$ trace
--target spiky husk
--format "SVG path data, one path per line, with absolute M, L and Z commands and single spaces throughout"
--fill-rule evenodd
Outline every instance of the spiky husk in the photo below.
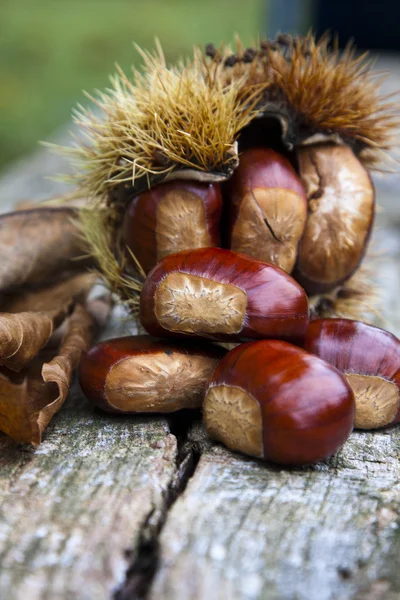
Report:
M 98 266 L 98 273 L 111 292 L 115 293 L 121 301 L 133 315 L 137 317 L 139 306 L 139 298 L 145 275 L 137 262 L 134 272 L 130 272 L 127 262 L 128 257 L 125 251 L 118 243 L 118 238 L 115 234 L 115 227 L 113 223 L 115 216 L 113 208 L 93 209 L 85 208 L 80 210 L 80 219 L 79 226 L 82 234 L 88 243 Z
M 112 201 L 114 189 L 124 184 L 128 189 L 137 191 L 170 176 L 177 169 L 191 169 L 205 173 L 215 172 L 226 178 L 232 172 L 235 155 L 234 143 L 240 130 L 248 124 L 256 113 L 255 109 L 266 83 L 244 86 L 240 78 L 228 85 L 216 76 L 216 65 L 210 65 L 204 69 L 203 56 L 199 50 L 195 52 L 192 60 L 170 67 L 166 63 L 162 50 L 159 46 L 155 55 L 139 50 L 145 62 L 142 73 L 133 68 L 131 80 L 121 69 L 111 78 L 111 88 L 99 93 L 96 98 L 88 96 L 99 110 L 93 112 L 81 106 L 74 112 L 74 120 L 84 135 L 85 143 L 77 140 L 76 147 L 60 149 L 63 153 L 68 155 L 76 168 L 73 178 L 83 195 Z
M 229 49 L 216 49 L 209 45 L 205 52 L 212 58 L 211 62 L 219 65 L 219 76 L 228 86 L 239 80 L 250 87 L 268 81 L 269 85 L 264 92 L 260 107 L 268 113 L 287 120 L 288 131 L 284 132 L 288 145 L 295 146 L 314 135 L 319 134 L 347 143 L 367 166 L 376 166 L 388 157 L 386 152 L 394 145 L 399 126 L 398 105 L 391 95 L 383 96 L 379 94 L 379 87 L 386 77 L 373 71 L 373 61 L 369 59 L 367 53 L 357 57 L 355 49 L 350 43 L 341 54 L 335 39 L 330 45 L 329 36 L 323 36 L 318 42 L 312 34 L 297 38 L 285 34 L 278 36 L 276 40 L 260 42 L 255 48 L 245 49 L 237 39 L 237 52 L 233 54 Z
M 229 48 L 206 48 L 206 55 L 195 49 L 193 59 L 168 67 L 159 44 L 155 55 L 139 50 L 144 60 L 142 73 L 133 68 L 131 79 L 120 69 L 111 79 L 111 87 L 91 99 L 97 108 L 94 112 L 81 106 L 74 112 L 74 119 L 84 138 L 73 147 L 61 149 L 75 165 L 73 179 L 82 195 L 112 202 L 121 200 L 116 190 L 125 187 L 124 197 L 155 184 L 183 169 L 206 174 L 215 173 L 228 178 L 236 166 L 234 144 L 243 129 L 255 119 L 264 115 L 278 118 L 283 125 L 284 142 L 290 149 L 318 135 L 349 144 L 367 167 L 378 166 L 394 143 L 399 126 L 397 106 L 390 98 L 378 94 L 383 78 L 372 71 L 373 63 L 365 54 L 358 57 L 350 45 L 341 54 L 335 44 L 331 48 L 327 35 L 318 41 L 310 34 L 303 38 L 281 35 L 274 41 L 261 42 L 254 48 L 245 49 L 237 38 L 237 51 L 234 55 Z

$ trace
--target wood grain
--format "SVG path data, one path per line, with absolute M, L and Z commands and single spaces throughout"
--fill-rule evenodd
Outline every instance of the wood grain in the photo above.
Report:
M 282 469 L 234 454 L 205 440 L 203 430 L 200 426 L 191 431 L 190 440 L 202 446 L 202 455 L 194 477 L 171 510 L 161 537 L 160 564 L 149 598 L 205 600 L 210 598 L 288 600 L 330 600 L 367 597 L 367 592 L 380 580 L 386 593 L 400 594 L 399 557 L 400 552 L 399 521 L 400 465 L 400 430 L 377 433 L 354 433 L 340 454 L 329 461 L 310 468 L 298 469 Z
M 85 600 L 106 599 L 123 583 L 128 566 L 135 557 L 142 529 L 158 522 L 164 510 L 167 491 L 176 473 L 177 444 L 164 419 L 109 417 L 90 411 L 78 392 L 51 426 L 42 445 L 35 451 L 17 445 L 4 436 L 0 436 L 0 597 L 8 600 L 21 599 L 69 598 Z

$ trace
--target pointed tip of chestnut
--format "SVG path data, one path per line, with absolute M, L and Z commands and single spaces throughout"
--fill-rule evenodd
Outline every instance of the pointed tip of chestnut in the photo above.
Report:
M 280 268 L 228 250 L 211 248 L 186 251 L 165 257 L 150 273 L 143 287 L 140 302 L 140 318 L 143 326 L 152 336 L 170 336 L 195 335 L 223 341 L 242 341 L 247 339 L 269 337 L 297 341 L 301 340 L 308 325 L 308 301 L 304 289 Z
M 285 465 L 309 464 L 327 458 L 342 446 L 352 431 L 355 412 L 354 396 L 350 387 L 343 376 L 329 364 L 301 349 L 285 342 L 273 340 L 262 340 L 241 345 L 229 352 L 220 362 L 210 382 L 206 392 L 203 410 L 206 429 L 210 436 L 222 442 L 230 449 Z
M 223 348 L 210 344 L 171 343 L 154 339 L 149 336 L 129 336 L 104 341 L 94 346 L 82 357 L 79 370 L 79 379 L 81 387 L 86 397 L 97 406 L 109 412 L 130 413 L 156 412 L 167 413 L 186 408 L 199 408 L 202 404 L 205 387 L 218 362 L 226 352 Z
M 289 273 L 293 270 L 297 255 L 298 243 L 303 233 L 307 216 L 307 199 L 301 180 L 288 160 L 282 155 L 269 148 L 252 148 L 241 152 L 238 168 L 227 185 L 226 197 L 229 215 L 229 247 L 233 250 L 279 266 Z
M 305 339 L 304 348 L 330 363 L 343 373 L 354 391 L 356 402 L 356 428 L 365 429 L 374 429 L 394 423 L 400 420 L 400 340 L 387 331 L 359 321 L 335 318 L 337 319 L 318 319 L 310 323 Z

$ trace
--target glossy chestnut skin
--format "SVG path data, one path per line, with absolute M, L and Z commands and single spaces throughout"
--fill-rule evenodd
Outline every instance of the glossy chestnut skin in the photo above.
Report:
M 269 148 L 252 148 L 241 152 L 239 165 L 233 176 L 227 183 L 225 197 L 229 213 L 228 246 L 232 250 L 250 255 L 258 259 L 275 264 L 290 274 L 296 261 L 298 244 L 303 233 L 307 217 L 307 199 L 301 180 L 288 160 L 282 155 Z
M 300 175 L 308 198 L 308 216 L 303 236 L 299 244 L 298 259 L 293 275 L 309 294 L 316 294 L 330 291 L 348 279 L 355 271 L 365 255 L 373 224 L 375 212 L 375 194 L 373 184 L 369 174 L 350 148 L 345 145 L 337 145 L 329 143 L 302 146 L 297 151 Z
M 195 335 L 223 341 L 242 341 L 248 339 L 270 337 L 300 342 L 308 325 L 308 301 L 305 292 L 289 275 L 279 268 L 231 251 L 217 248 L 186 251 L 166 257 L 152 270 L 144 284 L 140 300 L 140 319 L 147 332 L 157 337 L 170 336 Z
M 306 350 L 315 354 L 331 364 L 346 375 L 364 375 L 368 377 L 376 377 L 396 385 L 400 393 L 400 340 L 390 333 L 382 329 L 355 320 L 334 318 L 335 319 L 318 319 L 311 322 L 307 331 L 304 344 Z M 390 422 L 395 423 L 400 421 L 400 408 Z M 365 379 L 366 387 L 372 380 Z M 380 398 L 374 398 L 376 402 Z
M 312 354 L 285 342 L 274 340 L 263 340 L 244 344 L 233 349 L 222 359 L 209 383 L 203 407 L 205 424 L 209 435 L 235 450 L 284 465 L 298 465 L 312 463 L 327 458 L 342 446 L 352 431 L 355 413 L 354 397 L 351 389 L 341 374 L 333 367 Z
M 207 381 L 226 352 L 223 348 L 211 344 L 189 343 L 173 343 L 162 341 L 144 335 L 118 338 L 107 340 L 96 345 L 83 355 L 79 369 L 79 379 L 81 387 L 86 397 L 97 406 L 109 412 L 123 413 L 154 412 L 168 413 L 185 408 L 197 408 L 201 406 Z
M 191 248 L 220 246 L 220 225 L 222 206 L 222 197 L 219 184 L 194 182 L 182 180 L 175 180 L 159 185 L 134 197 L 129 205 L 122 224 L 122 240 L 132 252 L 146 273 L 150 271 L 160 259 L 167 255 Z

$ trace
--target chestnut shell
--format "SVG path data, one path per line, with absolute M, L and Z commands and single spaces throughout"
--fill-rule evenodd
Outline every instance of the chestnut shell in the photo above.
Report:
M 400 340 L 392 334 L 380 328 L 356 320 L 336 318 L 330 319 L 316 319 L 310 323 L 305 337 L 304 348 L 333 365 L 343 373 L 350 374 L 359 374 L 379 377 L 395 383 L 400 391 Z M 400 408 L 393 421 L 393 423 L 400 422 Z
M 225 349 L 216 345 L 189 341 L 185 343 L 160 340 L 144 335 L 123 337 L 106 340 L 94 346 L 82 356 L 79 369 L 79 381 L 84 394 L 92 403 L 108 412 L 121 413 L 154 412 L 169 412 L 183 408 L 192 408 L 201 406 L 205 385 L 216 364 L 226 353 Z M 164 385 L 163 389 L 153 390 L 156 395 L 165 395 L 167 401 L 160 400 L 146 406 L 146 399 L 158 381 L 160 386 Z M 118 408 L 107 395 L 110 391 L 110 375 L 112 375 L 112 386 L 118 394 Z M 138 401 L 129 402 L 129 397 L 135 397 L 131 390 L 138 391 Z M 135 367 L 131 359 L 138 360 Z M 120 370 L 124 362 L 128 367 Z M 174 369 L 173 382 L 170 369 Z M 134 386 L 129 389 L 130 383 Z M 177 398 L 175 402 L 174 393 Z
M 298 283 L 280 268 L 232 251 L 218 248 L 209 248 L 185 251 L 165 257 L 150 273 L 145 281 L 140 300 L 140 319 L 143 326 L 150 335 L 159 337 L 170 336 L 195 335 L 223 341 L 242 341 L 255 338 L 278 338 L 300 343 L 308 324 L 308 300 L 304 291 Z M 176 331 L 171 325 L 168 329 L 160 321 L 160 311 L 165 309 L 166 301 L 157 300 L 158 290 L 167 283 L 167 278 L 175 273 L 187 275 L 182 285 L 190 285 L 194 280 L 199 289 L 197 296 L 189 289 L 185 298 L 186 290 L 176 289 L 170 293 L 171 301 L 169 309 L 170 322 L 180 318 L 176 310 L 174 295 L 181 295 L 187 306 L 198 303 L 200 295 L 206 308 L 201 315 L 204 325 L 200 322 L 198 326 L 192 323 L 183 331 L 183 327 Z M 218 313 L 222 305 L 229 318 L 232 312 L 244 311 L 239 329 L 228 331 L 226 324 L 215 319 L 215 328 L 209 327 L 210 315 Z M 245 303 L 237 310 L 232 311 L 231 293 L 243 294 Z M 205 287 L 220 283 L 222 289 L 201 290 L 202 281 Z M 226 287 L 228 291 L 224 298 Z
M 262 453 L 254 455 L 282 464 L 304 464 L 316 462 L 331 455 L 342 446 L 352 431 L 355 414 L 355 404 L 352 390 L 340 372 L 331 365 L 304 350 L 282 341 L 272 340 L 263 340 L 244 344 L 233 349 L 221 360 L 207 389 L 204 405 L 206 428 L 210 412 L 209 393 L 215 386 L 227 386 L 232 388 L 232 393 L 241 389 L 260 406 L 262 427 Z M 243 431 L 250 424 L 246 422 L 247 414 L 238 408 L 236 416 L 238 427 L 243 419 Z M 221 430 L 230 426 L 225 423 L 235 414 L 235 401 L 232 400 L 225 422 L 221 424 Z M 232 439 L 231 449 L 240 450 Z
M 134 197 L 129 205 L 122 224 L 122 240 L 132 252 L 144 271 L 148 273 L 164 255 L 191 248 L 220 246 L 220 223 L 223 202 L 219 184 L 211 183 L 204 183 L 182 180 L 174 180 L 170 182 L 160 184 Z

